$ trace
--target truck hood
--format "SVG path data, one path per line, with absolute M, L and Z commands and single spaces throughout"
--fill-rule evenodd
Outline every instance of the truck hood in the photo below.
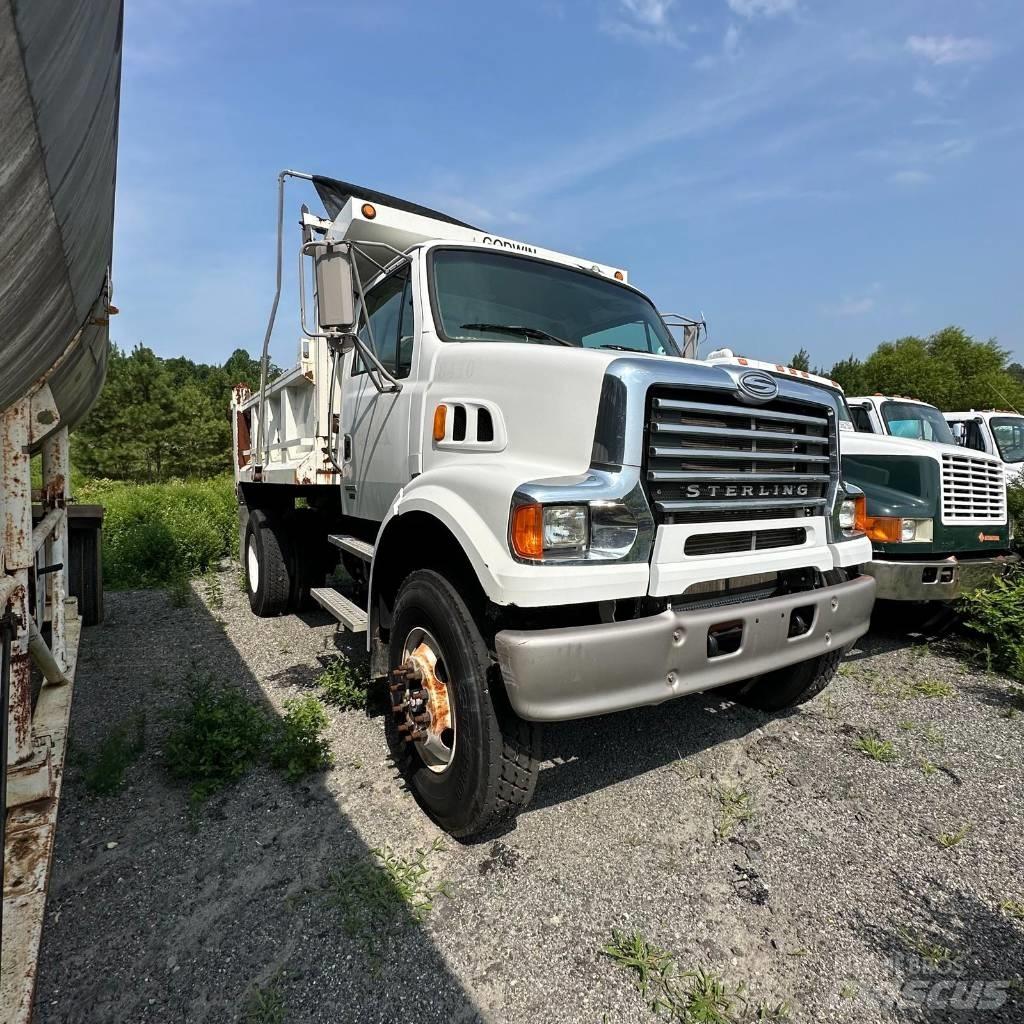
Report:
M 941 462 L 943 455 L 968 455 L 974 459 L 998 465 L 999 460 L 988 454 L 955 446 L 926 441 L 844 430 L 840 435 L 840 446 L 842 454 L 890 456 L 896 455 L 907 456 L 924 456 L 936 462 Z

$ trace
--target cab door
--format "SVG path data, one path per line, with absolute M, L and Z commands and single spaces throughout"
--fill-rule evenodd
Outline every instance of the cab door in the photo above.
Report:
M 409 265 L 405 264 L 377 283 L 366 294 L 366 315 L 359 330 L 359 337 L 368 346 L 372 345 L 379 361 L 398 379 L 406 382 L 400 392 L 379 392 L 359 351 L 353 351 L 345 361 L 345 378 L 342 383 L 342 452 L 345 472 L 342 487 L 342 505 L 345 514 L 378 522 L 382 521 L 393 499 L 410 478 L 409 438 L 412 391 L 408 383 L 411 374 L 415 337 L 413 292 Z

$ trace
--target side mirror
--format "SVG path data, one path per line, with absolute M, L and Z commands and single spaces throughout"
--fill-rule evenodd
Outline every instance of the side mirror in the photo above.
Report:
M 356 307 L 353 289 L 353 273 L 350 248 L 346 243 L 317 243 L 313 248 L 317 295 L 317 318 L 321 330 L 325 332 L 353 333 L 356 325 Z

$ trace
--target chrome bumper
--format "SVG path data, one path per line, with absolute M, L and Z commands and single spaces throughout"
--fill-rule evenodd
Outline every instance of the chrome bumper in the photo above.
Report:
M 856 579 L 819 590 L 731 606 L 687 611 L 670 610 L 641 619 L 589 626 L 527 631 L 503 630 L 496 635 L 497 654 L 511 704 L 520 717 L 534 721 L 554 721 L 580 718 L 663 702 L 685 694 L 714 688 L 798 663 L 847 646 L 867 631 L 875 593 L 875 581 L 862 575 Z M 737 648 L 728 654 L 709 654 L 709 629 L 741 626 Z M 809 628 L 798 636 L 789 636 L 791 615 L 798 609 Z
M 982 559 L 959 561 L 954 555 L 944 559 L 921 561 L 894 561 L 874 560 L 863 566 L 863 571 L 877 580 L 876 598 L 885 600 L 926 601 L 951 601 L 976 588 L 986 586 L 1020 562 L 1020 556 L 1014 554 Z

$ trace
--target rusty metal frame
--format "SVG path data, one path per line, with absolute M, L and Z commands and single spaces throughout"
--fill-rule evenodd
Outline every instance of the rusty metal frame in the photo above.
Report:
M 0 1021 L 25 1024 L 30 1020 L 60 792 L 80 627 L 75 600 L 67 598 L 67 512 L 69 469 L 68 435 L 47 382 L 48 374 L 38 380 L 29 393 L 0 413 L 0 616 L 9 626 L 9 698 L 5 713 L 6 763 L 0 766 L 4 773 L 3 885 L 0 984 Z M 31 452 L 42 452 L 41 514 L 34 525 L 31 479 Z M 36 661 L 46 681 L 33 703 L 31 662 Z M 77 336 L 49 373 L 58 368 L 79 340 Z M 41 632 L 49 624 L 49 646 Z

